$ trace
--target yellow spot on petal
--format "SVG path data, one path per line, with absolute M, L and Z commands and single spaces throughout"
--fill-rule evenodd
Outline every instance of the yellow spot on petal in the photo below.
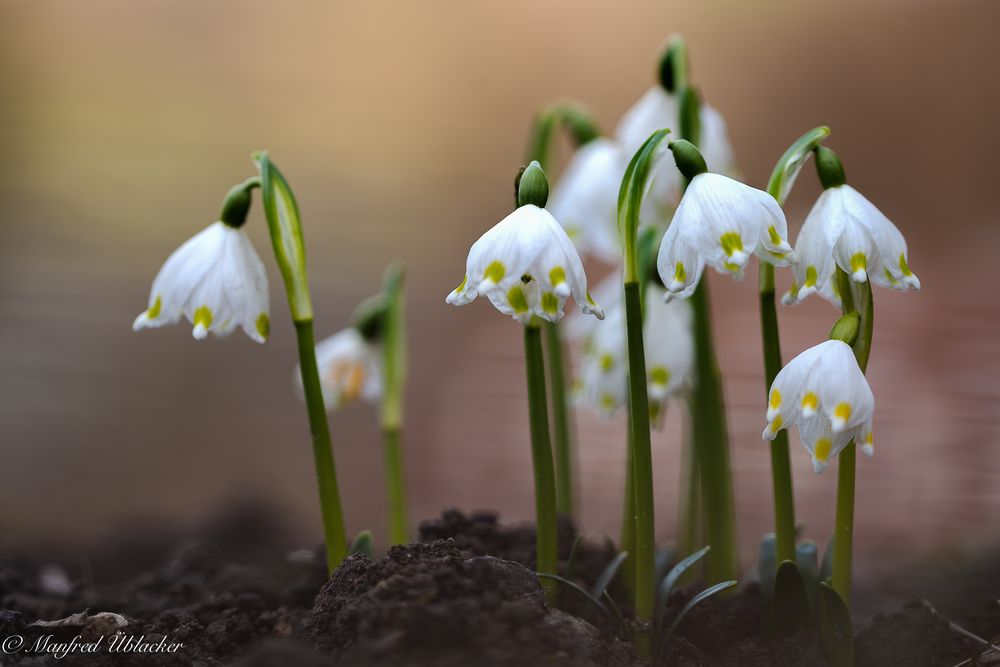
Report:
M 870 432 L 866 435 L 865 440 L 865 444 L 869 445 L 873 445 L 873 432 Z
M 832 443 L 830 439 L 825 437 L 817 440 L 814 449 L 814 454 L 816 458 L 822 461 L 826 461 L 829 457 L 831 452 Z
M 161 297 L 157 295 L 152 306 L 149 307 L 146 314 L 149 319 L 153 319 L 157 317 L 160 313 L 162 308 L 162 302 Z
M 520 285 L 515 285 L 508 290 L 507 295 L 508 300 L 511 306 L 517 314 L 522 314 L 528 311 L 528 304 L 523 291 Z
M 769 401 L 769 407 L 773 409 L 777 409 L 781 405 L 782 397 L 780 391 L 776 389 L 772 389 L 770 394 Z
M 901 254 L 899 258 L 899 267 L 904 276 L 908 277 L 914 275 L 908 265 L 905 255 Z
M 860 270 L 867 270 L 867 259 L 864 253 L 855 253 L 850 259 L 850 261 L 852 272 L 856 272 Z
M 844 420 L 846 422 L 850 417 L 852 410 L 851 406 L 847 403 L 841 403 L 836 406 L 834 413 L 834 417 Z
M 806 270 L 806 276 L 804 284 L 805 287 L 812 287 L 816 285 L 818 278 L 817 274 L 817 270 L 815 266 L 808 266 Z
M 772 433 L 777 433 L 783 425 L 783 419 L 780 414 L 770 423 L 770 429 Z
M 616 399 L 612 394 L 606 393 L 601 395 L 600 400 L 600 404 L 603 409 L 609 411 L 613 410 L 616 406 Z
M 650 380 L 653 384 L 665 386 L 668 384 L 670 377 L 670 372 L 666 367 L 658 366 L 651 369 L 649 376 Z
M 498 260 L 495 260 L 487 266 L 484 272 L 484 279 L 492 280 L 495 283 L 499 283 L 506 274 L 506 268 L 504 264 Z
M 550 282 L 554 287 L 565 281 L 566 277 L 565 271 L 562 266 L 557 266 L 550 270 L 549 276 Z
M 554 315 L 558 312 L 558 298 L 552 292 L 544 292 L 541 298 L 541 305 L 544 312 Z
M 720 236 L 719 240 L 722 247 L 726 254 L 731 257 L 736 252 L 743 252 L 744 248 L 742 240 L 738 233 L 734 232 L 726 232 Z
M 686 278 L 687 280 L 686 271 L 683 262 L 676 262 L 675 268 L 674 281 L 684 284 L 686 284 Z
M 468 280 L 468 275 L 466 275 L 461 283 L 455 290 L 457 292 L 461 293 L 465 288 L 467 284 Z
M 586 295 L 586 300 L 589 305 L 595 306 L 597 305 L 590 293 L 589 294 L 589 290 Z
M 767 230 L 772 244 L 776 245 L 780 245 L 784 241 L 778 233 L 773 225 L 770 225 Z
M 817 395 L 813 392 L 807 392 L 802 400 L 801 405 L 803 410 L 807 409 L 811 409 L 815 411 L 818 407 L 818 399 Z
M 892 285 L 896 285 L 898 282 L 892 274 L 890 270 L 886 267 L 885 274 L 886 280 Z
M 606 353 L 600 356 L 600 366 L 602 371 L 607 372 L 613 368 L 614 364 L 614 358 L 609 354 Z
M 210 309 L 206 306 L 202 306 L 195 310 L 193 322 L 196 328 L 200 324 L 204 326 L 207 330 L 210 327 L 213 320 L 213 315 Z
M 269 336 L 269 316 L 265 313 L 261 313 L 256 322 L 256 331 L 266 340 Z

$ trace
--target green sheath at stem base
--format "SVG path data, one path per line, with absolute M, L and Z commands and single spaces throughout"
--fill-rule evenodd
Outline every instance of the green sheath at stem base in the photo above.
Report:
M 653 482 L 649 410 L 643 341 L 643 334 L 640 286 L 638 280 L 624 283 L 629 369 L 629 404 L 632 429 L 631 442 L 635 512 L 635 538 L 634 565 L 636 574 L 635 603 L 636 616 L 639 623 L 635 639 L 640 656 L 649 656 L 652 646 L 651 624 L 655 605 L 655 548 Z
M 383 437 L 386 481 L 388 500 L 389 530 L 390 541 L 392 545 L 404 544 L 408 543 L 408 525 L 406 509 L 406 498 L 400 441 L 401 437 L 399 428 L 383 428 Z
M 543 352 L 540 327 L 535 324 L 524 326 L 524 340 L 533 467 L 535 480 L 536 530 L 536 572 L 557 575 L 557 522 L 555 477 L 548 422 Z M 551 605 L 555 603 L 556 581 L 543 577 L 540 581 L 547 601 Z
M 331 574 L 347 555 L 348 546 L 327 417 L 316 360 L 313 321 L 309 320 L 294 320 L 297 337 L 301 376 L 308 414 L 318 483 L 327 559 L 328 570 Z

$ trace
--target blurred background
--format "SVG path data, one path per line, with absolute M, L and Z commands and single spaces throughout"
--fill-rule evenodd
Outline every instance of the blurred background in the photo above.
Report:
M 397 259 L 407 265 L 412 359 L 406 461 L 413 524 L 448 507 L 497 509 L 511 522 L 533 515 L 520 328 L 482 302 L 457 310 L 443 299 L 462 278 L 467 247 L 511 208 L 511 186 L 536 109 L 566 95 L 587 102 L 607 132 L 653 81 L 656 58 L 669 33 L 683 32 L 691 48 L 695 83 L 725 117 L 745 180 L 762 188 L 775 160 L 802 131 L 828 123 L 852 184 L 871 198 L 906 234 L 921 293 L 876 292 L 876 333 L 869 378 L 877 395 L 878 456 L 859 462 L 856 550 L 860 582 L 873 586 L 901 565 L 985 552 L 1000 542 L 1000 297 L 993 281 L 998 243 L 996 146 L 1000 140 L 1000 4 L 989 0 L 703 3 L 505 3 L 211 2 L 81 0 L 52 3 L 5 0 L 0 6 L 0 137 L 5 152 L 0 171 L 0 543 L 5 553 L 45 543 L 94 546 L 130 525 L 195 526 L 230 505 L 253 501 L 276 509 L 287 532 L 308 545 L 320 541 L 317 501 L 305 411 L 291 389 L 296 345 L 259 205 L 246 228 L 268 265 L 272 296 L 272 338 L 262 347 L 241 335 L 195 343 L 187 325 L 133 334 L 130 322 L 145 307 L 151 280 L 172 249 L 214 220 L 226 189 L 254 173 L 250 151 L 267 147 L 296 190 L 306 228 L 318 336 L 342 329 L 357 301 L 378 289 L 384 264 Z M 754 270 L 743 284 L 711 275 L 720 355 L 729 406 L 742 563 L 751 566 L 760 535 L 771 528 L 769 457 L 759 435 L 765 421 Z M 381 454 L 373 409 L 360 405 L 331 417 L 349 529 L 384 531 Z M 625 417 L 610 422 L 579 412 L 583 531 L 594 537 L 618 534 Z M 792 436 L 798 515 L 810 537 L 824 544 L 832 528 L 836 472 L 814 476 L 805 451 Z M 654 437 L 659 538 L 670 540 L 676 530 L 679 429 L 675 418 Z M 778 307 L 786 358 L 825 337 L 836 312 L 816 298 L 796 308 Z M 787 207 L 793 236 L 819 191 L 809 165 Z M 779 295 L 790 277 L 779 271 Z

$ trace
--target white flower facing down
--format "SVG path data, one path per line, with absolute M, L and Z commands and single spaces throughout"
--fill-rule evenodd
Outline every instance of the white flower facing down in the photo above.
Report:
M 692 179 L 662 240 L 657 260 L 659 274 L 671 295 L 683 298 L 691 295 L 698 284 L 706 264 L 720 272 L 741 280 L 751 253 L 756 253 L 761 260 L 783 267 L 793 259 L 792 249 L 787 240 L 787 223 L 781 207 L 769 194 L 719 174 L 701 173 Z
M 183 316 L 194 325 L 193 336 L 197 339 L 204 339 L 210 331 L 220 336 L 229 335 L 238 325 L 253 340 L 264 343 L 269 335 L 269 303 L 268 282 L 264 266 L 245 231 L 220 222 L 216 222 L 187 241 L 171 254 L 153 281 L 148 308 L 136 318 L 133 324 L 134 331 L 176 323 Z
M 571 158 L 562 176 L 554 187 L 547 207 L 563 227 L 581 254 L 588 254 L 600 260 L 611 263 L 621 260 L 622 251 L 617 226 L 617 198 L 621 182 L 628 160 L 618 143 L 606 138 L 599 138 L 591 141 L 578 149 Z
M 678 109 L 677 98 L 657 84 L 650 88 L 623 116 L 616 130 L 616 137 L 628 156 L 633 155 L 654 131 L 668 127 L 676 134 L 678 126 Z M 702 104 L 700 108 L 701 136 L 699 147 L 711 172 L 727 174 L 735 172 L 735 161 L 724 118 L 716 109 L 707 104 Z M 643 217 L 662 219 L 669 216 L 681 194 L 683 181 L 679 172 L 668 162 L 659 165 L 653 170 L 649 195 L 644 199 Z
M 327 410 L 339 409 L 360 399 L 377 404 L 382 395 L 381 360 L 379 347 L 366 341 L 356 328 L 349 327 L 316 344 L 317 363 L 323 397 Z M 297 365 L 294 378 L 298 392 L 303 396 L 301 374 Z
M 534 315 L 555 323 L 563 317 L 563 307 L 570 294 L 585 313 L 604 319 L 604 311 L 589 295 L 582 261 L 565 231 L 546 209 L 528 203 L 516 209 L 482 236 L 471 248 L 468 256 L 465 279 L 446 299 L 447 303 L 459 306 L 472 302 L 478 295 L 485 295 L 497 309 L 524 324 L 528 324 Z
M 920 289 L 920 281 L 908 266 L 906 242 L 899 229 L 867 199 L 851 186 L 845 184 L 824 190 L 809 213 L 797 239 L 795 250 L 798 262 L 793 269 L 794 283 L 782 300 L 787 304 L 800 302 L 814 292 L 830 294 L 827 284 L 838 267 L 852 277 L 855 282 L 864 283 L 870 278 L 875 284 L 899 290 Z
M 828 340 L 804 351 L 794 358 L 778 373 L 770 389 L 766 416 L 768 423 L 762 434 L 763 439 L 772 440 L 781 429 L 797 425 L 804 445 L 811 453 L 815 472 L 820 474 L 828 465 L 829 461 L 853 440 L 860 444 L 864 453 L 870 457 L 873 453 L 872 421 L 874 409 L 874 397 L 866 378 L 858 365 L 851 347 L 840 340 Z

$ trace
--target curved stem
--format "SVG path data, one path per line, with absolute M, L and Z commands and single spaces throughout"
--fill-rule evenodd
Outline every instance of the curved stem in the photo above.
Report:
M 555 456 L 555 462 L 557 487 L 557 512 L 571 517 L 575 516 L 576 499 L 575 494 L 575 463 L 573 453 L 571 424 L 566 387 L 566 374 L 560 328 L 558 323 L 546 322 L 545 327 L 546 357 L 548 364 L 548 379 L 551 392 L 551 410 Z
M 524 326 L 524 340 L 532 456 L 535 486 L 536 524 L 536 572 L 557 575 L 557 525 L 555 480 L 548 422 L 542 342 L 540 328 L 535 323 Z M 547 602 L 551 605 L 555 603 L 556 583 L 553 579 L 542 578 L 541 583 Z
M 348 547 L 330 434 L 316 360 L 312 319 L 294 321 L 297 336 L 301 375 L 312 437 L 326 549 L 328 570 L 332 573 L 346 556 Z

